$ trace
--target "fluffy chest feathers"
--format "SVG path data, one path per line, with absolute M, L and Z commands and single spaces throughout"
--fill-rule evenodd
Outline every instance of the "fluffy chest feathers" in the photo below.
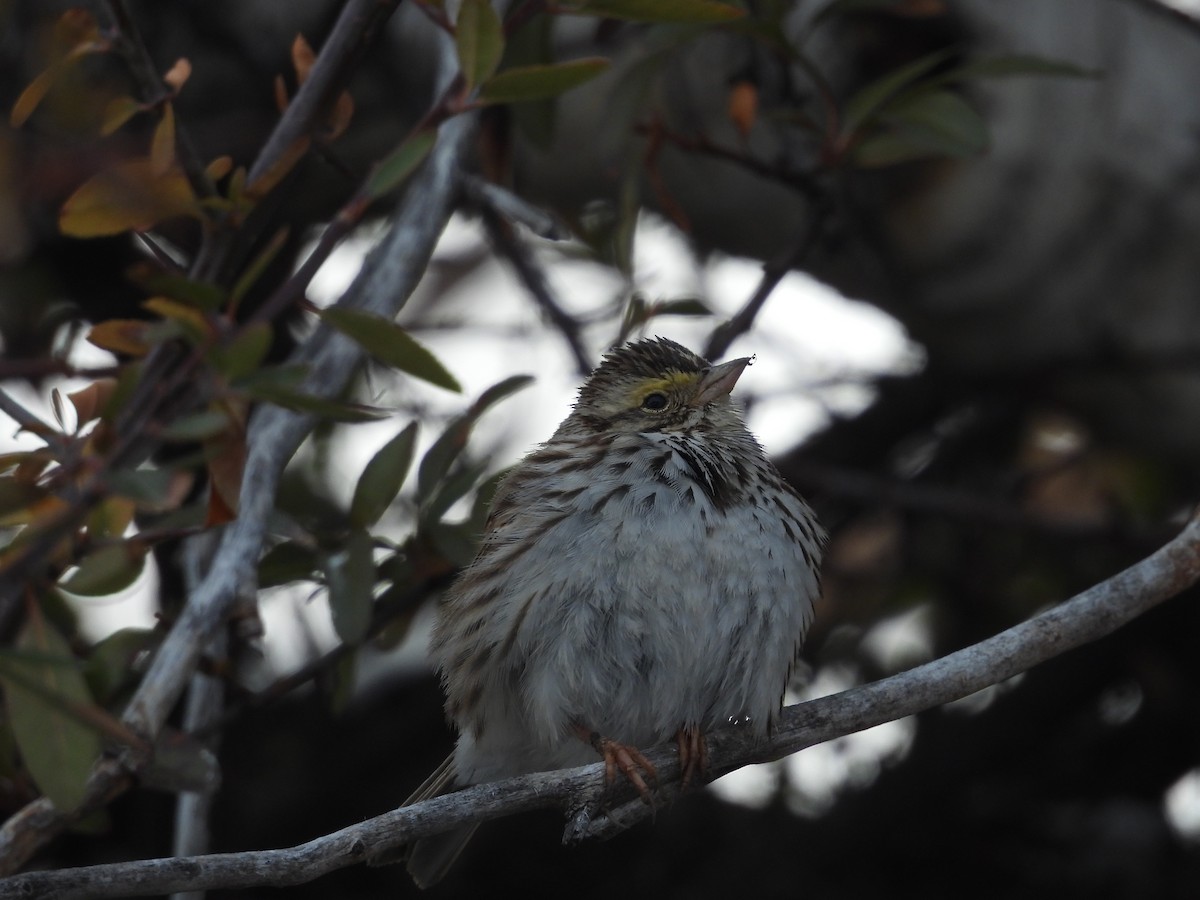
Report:
M 452 673 L 447 682 L 451 713 L 478 744 L 518 742 L 545 766 L 587 761 L 591 750 L 566 733 L 575 719 L 621 740 L 648 745 L 667 739 L 682 723 L 710 728 L 736 718 L 766 728 L 775 715 L 817 591 L 815 565 L 819 542 L 809 510 L 795 494 L 763 491 L 763 480 L 775 475 L 752 436 L 743 432 L 739 449 L 692 440 L 683 435 L 625 435 L 586 439 L 575 445 L 554 440 L 530 456 L 504 485 L 480 558 L 447 602 L 460 605 L 459 627 L 473 636 L 464 646 L 487 667 L 471 687 L 487 697 L 466 698 Z M 447 656 L 452 642 L 440 634 L 434 649 L 445 672 L 462 671 L 462 661 Z M 486 710 L 486 714 L 456 715 L 456 697 L 459 709 Z

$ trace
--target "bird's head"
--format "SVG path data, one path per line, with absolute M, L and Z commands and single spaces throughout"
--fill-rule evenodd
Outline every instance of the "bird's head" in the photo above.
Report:
M 629 343 L 610 352 L 581 388 L 569 422 L 595 432 L 607 431 L 681 433 L 744 426 L 728 395 L 751 360 L 743 357 L 715 366 L 676 342 L 658 338 Z

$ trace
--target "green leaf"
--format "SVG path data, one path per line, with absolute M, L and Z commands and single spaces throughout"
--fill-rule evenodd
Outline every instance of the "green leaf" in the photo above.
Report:
M 967 62 L 947 75 L 955 80 L 967 80 L 983 78 L 1024 76 L 1067 77 L 1092 79 L 1102 77 L 1103 71 L 1079 66 L 1068 62 L 1029 55 L 1013 54 Z
M 164 427 L 158 435 L 165 441 L 184 442 L 189 443 L 202 441 L 216 436 L 226 431 L 231 423 L 229 415 L 218 407 L 180 417 Z
M 240 302 L 261 277 L 282 248 L 286 245 L 290 230 L 286 226 L 278 230 L 239 277 L 236 282 L 230 295 L 230 304 L 232 308 L 236 309 Z
M 949 91 L 940 90 L 930 93 L 918 93 L 910 100 L 891 106 L 881 119 L 892 128 L 862 142 L 855 150 L 855 162 L 861 166 L 876 167 L 932 157 L 964 158 L 978 155 L 986 151 L 989 141 L 986 123 L 962 98 Z
M 163 295 L 202 310 L 215 310 L 225 302 L 226 294 L 222 288 L 212 283 L 196 281 L 180 275 L 156 274 L 150 277 L 138 280 L 149 293 Z
M 744 17 L 747 11 L 733 5 L 712 0 L 584 0 L 584 2 L 566 5 L 563 11 L 640 22 L 710 24 L 719 24 Z
M 488 0 L 463 0 L 458 16 L 456 27 L 456 47 L 461 70 L 469 89 L 487 80 L 496 70 L 503 54 L 505 43 L 501 21 Z
M 436 524 L 453 504 L 466 495 L 477 482 L 485 470 L 485 466 L 465 466 L 442 481 L 438 489 L 421 508 L 422 524 Z
M 474 560 L 479 544 L 480 534 L 472 528 L 471 523 L 451 524 L 437 522 L 430 525 L 425 532 L 439 552 L 447 559 L 459 567 L 465 567 Z
M 250 388 L 243 388 L 247 394 L 258 400 L 272 403 L 280 407 L 334 421 L 351 423 L 377 420 L 391 415 L 391 411 L 376 407 L 325 398 L 279 384 L 259 383 Z
M 403 484 L 412 462 L 418 423 L 412 422 L 379 450 L 366 465 L 356 485 L 350 510 L 351 521 L 357 526 L 366 527 L 377 522 L 394 500 Z
M 125 404 L 130 398 L 140 381 L 144 366 L 143 361 L 129 362 L 122 366 L 117 376 L 117 384 L 101 412 L 101 418 L 105 421 L 111 422 L 124 408 Z
M 92 704 L 86 683 L 65 639 L 51 626 L 35 605 L 17 640 L 16 648 L 43 660 L 6 654 L 0 667 L 0 682 L 4 687 L 9 722 L 26 766 L 35 783 L 60 811 L 67 812 L 78 807 L 84 799 L 87 778 L 101 750 L 101 741 L 97 732 L 45 696 L 49 695 L 71 704 Z
M 250 375 L 256 371 L 266 357 L 273 340 L 273 332 L 269 322 L 256 322 L 245 326 L 226 344 L 213 347 L 209 352 L 209 358 L 215 368 L 228 380 L 232 382 Z
M 263 555 L 258 566 L 258 583 L 260 588 L 267 588 L 302 580 L 314 580 L 319 563 L 318 556 L 315 550 L 298 542 L 284 541 L 274 546 Z
M 25 479 L 12 476 L 0 477 L 0 515 L 5 515 L 31 506 L 46 495 L 46 491 Z
M 399 186 L 412 174 L 433 148 L 437 138 L 437 129 L 423 129 L 406 137 L 399 147 L 382 160 L 370 175 L 362 190 L 368 199 L 378 199 Z
M 83 675 L 92 695 L 98 703 L 106 704 L 115 699 L 119 692 L 135 684 L 140 676 L 134 667 L 140 655 L 149 651 L 156 644 L 156 634 L 152 629 L 123 628 L 108 636 L 93 647 L 83 668 Z
M 508 36 L 503 63 L 507 69 L 531 65 L 552 63 L 554 58 L 552 38 L 555 16 L 544 15 L 535 17 L 523 26 Z M 538 101 L 515 104 L 510 109 L 517 130 L 540 150 L 549 153 L 556 129 L 557 105 L 552 97 Z
M 357 682 L 359 652 L 351 652 L 343 655 L 336 661 L 326 677 L 321 680 L 321 685 L 328 694 L 331 712 L 338 715 L 345 710 L 353 696 L 355 686 Z
M 333 624 L 339 637 L 348 644 L 357 645 L 366 638 L 371 623 L 375 580 L 375 568 L 373 558 L 373 540 L 365 530 L 355 530 L 351 534 L 344 548 L 326 558 L 325 566 Z
M 109 488 L 116 494 L 129 498 L 139 505 L 153 509 L 160 507 L 170 490 L 174 474 L 167 470 L 143 468 L 134 470 L 118 470 L 111 473 L 108 480 Z
M 319 311 L 319 316 L 335 328 L 353 340 L 379 361 L 447 390 L 461 392 L 461 387 L 457 381 L 430 352 L 416 341 L 400 326 L 391 320 L 368 312 L 340 307 L 332 307 Z
M 118 593 L 133 584 L 142 572 L 147 549 L 141 541 L 126 541 L 101 548 L 83 557 L 76 571 L 61 585 L 62 589 L 72 594 L 82 596 L 104 596 Z
M 481 483 L 476 493 L 474 505 L 470 516 L 469 521 L 477 535 L 482 535 L 486 529 L 486 525 L 495 496 L 501 485 L 516 465 L 495 472 Z
M 891 72 L 860 89 L 847 103 L 844 111 L 843 124 L 845 132 L 853 132 L 870 120 L 900 93 L 914 84 L 923 76 L 950 58 L 958 51 L 951 47 L 927 55 Z
M 486 410 L 503 398 L 528 385 L 532 380 L 532 376 L 518 375 L 504 380 L 486 390 L 466 412 L 452 420 L 443 432 L 422 458 L 418 471 L 417 497 L 419 505 L 424 506 L 431 498 L 453 463 L 462 452 L 475 423 Z
M 701 299 L 694 297 L 665 301 L 654 304 L 651 310 L 654 316 L 667 315 L 696 316 L 712 315 L 712 312 Z
M 303 364 L 287 364 L 256 369 L 235 380 L 234 387 L 249 394 L 261 387 L 274 388 L 299 388 L 307 376 L 309 368 Z
M 535 100 L 556 96 L 597 76 L 610 66 L 609 59 L 594 57 L 547 65 L 534 65 L 508 69 L 492 77 L 482 85 L 479 94 L 480 101 L 486 103 L 504 103 Z

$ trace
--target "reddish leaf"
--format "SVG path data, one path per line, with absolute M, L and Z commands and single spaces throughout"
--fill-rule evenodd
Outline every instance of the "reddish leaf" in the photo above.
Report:
M 316 56 L 312 48 L 303 35 L 298 33 L 295 38 L 291 49 L 292 60 L 296 75 L 298 84 L 303 84 L 307 79 L 315 62 Z
M 67 398 L 75 408 L 78 421 L 80 425 L 99 417 L 110 401 L 116 389 L 117 383 L 115 378 L 102 378 L 77 391 L 67 394 Z
M 758 108 L 758 91 L 754 84 L 748 81 L 737 81 L 730 90 L 728 101 L 728 116 L 744 140 L 747 137 L 757 118 Z

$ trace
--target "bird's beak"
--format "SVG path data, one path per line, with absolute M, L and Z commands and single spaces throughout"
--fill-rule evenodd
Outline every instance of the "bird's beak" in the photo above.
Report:
M 729 394 L 745 369 L 751 362 L 751 358 L 739 358 L 719 365 L 713 366 L 703 372 L 700 377 L 695 402 L 697 406 L 705 405 Z

